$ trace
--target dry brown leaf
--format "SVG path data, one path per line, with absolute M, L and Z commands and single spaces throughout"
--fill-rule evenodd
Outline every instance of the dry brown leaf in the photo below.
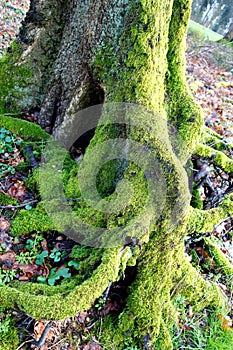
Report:
M 47 324 L 41 321 L 37 321 L 34 326 L 34 331 L 36 338 L 37 342 L 40 339 Z M 50 330 L 47 335 L 46 338 L 46 340 L 52 340 L 55 334 L 54 333 L 53 329 L 50 329 Z
M 0 218 L 0 232 L 4 232 L 9 230 L 10 226 L 10 223 L 6 220 L 4 218 Z

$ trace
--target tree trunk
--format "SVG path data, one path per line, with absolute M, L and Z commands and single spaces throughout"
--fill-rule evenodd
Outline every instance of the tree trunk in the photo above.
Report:
M 233 41 L 233 21 L 230 25 L 228 30 L 224 37 L 224 38 L 229 40 L 232 41 Z
M 197 22 L 212 30 L 217 32 L 225 36 L 229 30 L 232 20 L 232 12 L 233 0 L 194 0 L 192 3 L 192 19 Z
M 101 218 L 102 225 L 110 231 L 117 227 L 122 240 L 105 249 L 101 265 L 89 279 L 79 286 L 72 285 L 73 291 L 29 285 L 2 291 L 0 295 L 2 303 L 9 307 L 16 302 L 27 312 L 35 317 L 60 319 L 71 316 L 91 306 L 96 298 L 100 296 L 111 282 L 119 279 L 127 265 L 136 264 L 136 275 L 130 288 L 125 309 L 117 319 L 107 318 L 103 326 L 102 343 L 116 349 L 125 349 L 124 341 L 140 348 L 156 348 L 161 340 L 161 349 L 172 349 L 168 326 L 177 318 L 171 299 L 181 292 L 198 310 L 209 304 L 219 305 L 223 300 L 215 285 L 205 281 L 186 260 L 184 252 L 184 239 L 186 234 L 200 226 L 199 230 L 207 224 L 212 225 L 211 219 L 200 221 L 203 214 L 200 210 L 197 224 L 195 218 L 198 214 L 190 206 L 190 192 L 185 166 L 201 138 L 203 123 L 201 112 L 190 94 L 185 81 L 185 38 L 191 7 L 191 0 L 163 0 L 147 1 L 143 0 L 93 1 L 31 0 L 31 6 L 12 52 L 6 58 L 0 73 L 7 87 L 1 97 L 0 106 L 2 113 L 13 113 L 25 111 L 39 111 L 38 120 L 40 125 L 59 139 L 59 134 L 67 140 L 61 125 L 69 125 L 69 121 L 83 109 L 103 103 L 119 112 L 114 102 L 123 103 L 126 109 L 132 103 L 141 105 L 135 114 L 129 107 L 129 117 L 133 120 L 119 127 L 115 120 L 111 125 L 102 115 L 84 157 L 90 160 L 85 169 L 86 180 L 92 178 L 96 163 L 113 153 L 113 149 L 105 142 L 109 139 L 130 140 L 122 144 L 118 154 L 127 154 L 127 162 L 114 162 L 103 167 L 98 186 L 104 197 L 112 198 L 116 185 L 122 179 L 134 187 L 132 202 L 116 213 L 97 210 L 84 203 L 77 211 L 89 223 Z M 77 169 L 69 179 L 71 197 L 77 197 Z M 216 213 L 216 221 L 232 211 L 230 203 L 225 205 L 220 214 Z M 132 243 L 135 237 L 142 248 L 122 244 L 126 238 Z M 150 150 L 156 153 L 155 161 L 156 171 L 151 165 Z M 142 146 L 139 151 L 127 146 L 131 141 Z M 162 197 L 162 202 L 157 198 L 151 201 L 149 191 Z M 122 225 L 138 215 L 135 225 Z M 98 145 L 100 150 L 92 157 L 94 150 Z M 209 151 L 200 147 L 200 154 Z M 149 163 L 149 175 L 145 173 Z M 141 165 L 141 158 L 145 164 Z M 232 163 L 228 166 L 233 169 Z

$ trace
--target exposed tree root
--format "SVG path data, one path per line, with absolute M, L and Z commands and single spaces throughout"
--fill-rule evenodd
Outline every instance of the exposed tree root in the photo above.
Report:
M 202 233 L 206 232 L 210 232 L 213 230 L 213 226 L 221 221 L 227 217 L 232 216 L 233 216 L 233 196 L 231 193 L 217 208 L 213 208 L 208 210 L 202 210 L 190 207 L 190 213 L 189 222 L 187 228 L 188 233 L 196 232 Z
M 198 143 L 195 149 L 194 153 L 195 153 L 203 157 L 207 157 L 211 158 L 214 157 L 214 162 L 223 170 L 229 173 L 233 173 L 233 159 L 230 158 L 222 152 L 215 149 L 209 146 L 205 145 L 201 143 Z
M 233 277 L 233 266 L 232 264 L 227 258 L 224 254 L 219 248 L 216 243 L 213 237 L 204 237 L 205 243 L 208 247 L 215 260 L 216 265 L 219 269 L 223 271 L 225 275 L 231 278 Z

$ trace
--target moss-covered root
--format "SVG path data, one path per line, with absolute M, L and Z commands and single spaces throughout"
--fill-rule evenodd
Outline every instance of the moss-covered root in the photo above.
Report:
M 223 220 L 227 217 L 229 217 L 233 216 L 233 196 L 231 193 L 217 208 L 213 208 L 209 210 L 202 210 L 190 207 L 190 213 L 189 222 L 187 228 L 188 233 L 195 232 L 203 233 L 206 232 L 210 232 L 212 231 L 215 224 L 217 224 Z
M 232 145 L 225 140 L 224 139 L 221 135 L 218 134 L 213 130 L 207 127 L 204 127 L 203 130 L 202 136 L 200 141 L 204 144 L 208 146 L 213 148 L 214 150 L 221 151 L 232 149 L 233 149 L 233 145 Z
M 151 246 L 149 251 L 143 256 L 144 264 L 139 266 L 139 271 L 138 278 L 130 288 L 130 294 L 127 301 L 127 307 L 124 312 L 120 315 L 117 322 L 110 318 L 107 318 L 104 323 L 101 341 L 107 348 L 111 348 L 112 343 L 117 349 L 121 350 L 128 346 L 136 346 L 141 350 L 147 341 L 149 346 L 155 346 L 156 349 L 172 349 L 172 345 L 169 330 L 172 324 L 177 321 L 177 314 L 172 302 L 173 298 L 180 294 L 184 296 L 192 304 L 194 309 L 199 310 L 211 305 L 217 308 L 226 308 L 226 302 L 224 297 L 215 284 L 204 280 L 187 260 L 184 255 L 183 248 L 176 252 L 172 251 L 167 254 L 159 249 L 151 255 Z
M 204 280 L 197 270 L 191 265 L 182 253 L 183 258 L 179 260 L 179 267 L 174 282 L 174 287 L 171 293 L 173 298 L 174 297 L 180 294 L 186 298 L 192 305 L 195 310 L 199 311 L 206 307 L 210 305 L 218 309 L 227 309 L 227 301 L 221 291 L 216 284 L 209 281 Z
M 215 239 L 212 235 L 212 237 L 206 237 L 204 238 L 206 246 L 207 246 L 210 252 L 210 253 L 214 258 L 215 263 L 217 268 L 218 268 L 228 277 L 232 278 L 233 276 L 233 267 L 232 263 L 228 260 L 226 256 L 220 249 L 217 245 L 215 241 Z
M 184 54 L 186 46 L 185 42 L 187 29 L 191 10 L 191 0 L 175 0 L 173 3 L 173 7 L 169 30 L 169 43 L 167 55 L 168 68 L 167 75 L 167 107 L 169 119 L 178 132 L 174 138 L 174 142 L 178 157 L 184 163 L 186 162 L 193 150 L 200 136 L 200 132 L 203 126 L 203 116 L 200 107 L 194 100 L 187 85 L 185 75 L 185 56 Z
M 233 173 L 233 160 L 226 155 L 222 152 L 215 149 L 209 146 L 205 145 L 201 143 L 198 143 L 195 149 L 194 153 L 195 153 L 203 157 L 208 157 L 210 158 L 214 156 L 214 160 L 217 165 L 223 170 L 229 173 Z
M 171 341 L 168 329 L 169 324 L 175 322 L 175 310 L 170 300 L 171 280 L 171 272 L 173 268 L 172 263 L 173 252 L 165 253 L 159 249 L 151 253 L 150 249 L 152 248 L 153 244 L 148 242 L 148 249 L 143 256 L 143 264 L 139 263 L 137 278 L 130 288 L 130 294 L 127 300 L 127 307 L 118 318 L 117 321 L 109 317 L 104 321 L 102 335 L 100 340 L 103 345 L 110 349 L 113 344 L 117 350 L 121 350 L 131 346 L 135 346 L 141 350 L 145 345 L 149 346 L 153 346 L 159 336 L 163 333 L 163 341 L 164 347 L 161 349 L 171 349 Z
M 32 139 L 35 141 L 48 140 L 50 137 L 50 135 L 44 131 L 42 129 L 40 126 L 28 121 L 24 120 L 14 117 L 3 115 L 0 114 L 0 127 L 3 127 L 9 130 L 13 133 L 18 134 L 16 135 L 22 137 L 25 139 Z
M 61 320 L 65 318 L 73 316 L 79 311 L 85 310 L 91 307 L 96 299 L 100 297 L 111 281 L 116 281 L 119 277 L 123 257 L 118 248 L 106 250 L 102 258 L 102 262 L 89 279 L 85 280 L 81 285 L 72 286 L 71 290 L 66 290 L 61 292 L 62 288 L 58 287 L 49 287 L 48 286 L 34 283 L 25 283 L 25 289 L 22 284 L 19 290 L 13 287 L 5 286 L 0 286 L 0 304 L 2 308 L 11 308 L 17 305 L 22 310 L 37 319 L 43 318 Z M 50 289 L 52 288 L 53 293 L 51 296 Z M 58 293 L 56 292 L 56 288 L 58 288 Z

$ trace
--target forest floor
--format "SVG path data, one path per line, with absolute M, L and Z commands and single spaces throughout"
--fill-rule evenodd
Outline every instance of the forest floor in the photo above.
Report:
M 228 156 L 233 157 L 233 150 L 230 144 L 233 140 L 233 47 L 228 43 L 215 43 L 205 42 L 200 38 L 193 36 L 187 36 L 187 67 L 186 71 L 188 84 L 194 96 L 203 109 L 206 126 L 211 128 L 224 138 L 225 146 L 225 151 Z M 99 332 L 101 332 L 102 319 L 110 312 L 120 310 L 122 301 L 116 302 L 107 297 L 106 300 L 100 299 L 91 310 L 77 314 L 74 318 L 59 322 L 50 322 L 42 320 L 35 320 L 24 314 L 17 311 L 12 312 L 18 321 L 19 335 L 22 339 L 21 346 L 17 349 L 66 350 L 78 349 L 83 350 L 102 350 L 101 344 L 91 334 L 91 328 L 96 324 L 100 323 Z M 181 298 L 176 301 L 180 315 L 179 334 L 174 333 L 174 349 L 205 348 L 205 338 L 204 331 L 209 321 L 209 311 L 205 310 L 202 314 L 195 314 L 187 301 Z M 194 252 L 197 257 L 201 273 L 208 279 L 216 282 L 228 298 L 233 310 L 233 303 L 232 292 L 229 288 L 233 283 L 223 279 L 220 272 L 216 272 L 215 265 L 210 254 L 206 249 L 202 237 L 188 237 L 185 246 L 187 258 L 192 262 Z M 5 48 L 15 36 L 19 23 L 28 7 L 28 1 L 4 1 L 0 0 L 0 24 L 1 28 L 0 39 L 0 57 L 4 52 Z M 222 251 L 233 264 L 233 218 L 228 218 L 213 228 L 213 232 L 207 234 L 216 238 Z M 214 189 L 215 196 L 222 191 L 223 187 L 229 188 L 232 184 L 232 180 L 227 174 L 219 173 L 219 169 L 215 168 L 213 164 L 208 164 L 209 168 L 208 174 L 204 173 Z M 1 189 L 6 190 L 6 186 L 12 190 L 7 190 L 8 195 L 17 200 L 24 197 L 28 200 L 33 200 L 33 195 L 27 193 L 26 189 L 21 180 L 9 175 L 9 182 L 1 181 Z M 233 311 L 228 316 L 218 315 L 218 319 L 224 329 L 233 329 Z M 1 211 L 0 226 L 0 238 L 4 236 L 10 227 L 8 221 L 4 219 Z M 59 256 L 59 250 L 48 246 L 44 238 L 44 244 L 47 250 L 51 250 L 50 260 Z M 208 206 L 214 195 L 209 199 L 204 190 L 200 192 L 204 205 Z M 22 281 L 34 272 L 27 269 L 24 263 L 24 273 Z M 7 319 L 8 315 L 0 312 L 0 327 Z M 49 330 L 43 342 L 42 340 L 45 329 L 49 322 Z M 31 344 L 33 339 L 39 341 L 40 347 Z M 27 244 L 31 244 L 35 237 L 28 237 Z M 16 137 L 14 141 L 16 145 L 21 141 Z M 201 173 L 204 169 L 198 168 L 197 172 Z M 16 153 L 16 158 L 20 158 L 20 153 Z M 121 290 L 127 287 L 123 284 Z M 200 338 L 200 328 L 203 334 Z

